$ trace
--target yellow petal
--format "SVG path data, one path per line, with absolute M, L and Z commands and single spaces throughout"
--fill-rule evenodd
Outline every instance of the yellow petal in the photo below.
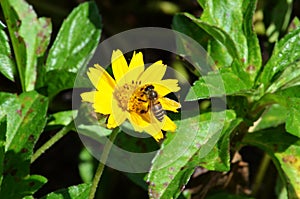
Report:
M 160 131 L 151 136 L 158 142 L 159 142 L 159 140 L 163 139 L 164 135 L 163 137 L 162 131 Z
M 180 90 L 180 87 L 178 85 L 178 80 L 174 79 L 165 79 L 167 80 L 162 80 L 158 82 L 153 82 L 152 84 L 157 92 L 158 92 L 160 96 L 164 96 L 172 92 L 176 92 Z
M 103 89 L 108 92 L 112 92 L 115 86 L 115 82 L 111 76 L 106 72 L 106 70 L 99 65 L 95 63 L 94 67 L 90 67 L 88 72 L 87 73 L 88 76 L 94 86 L 97 90 L 102 89 Z
M 165 131 L 169 131 L 174 132 L 176 129 L 176 124 L 167 116 L 166 115 L 163 122 L 164 122 L 162 129 Z
M 95 112 L 100 113 L 107 115 L 107 114 L 111 114 L 111 105 L 112 95 L 107 95 L 107 93 L 102 93 L 98 91 L 93 91 L 89 92 L 81 93 L 82 101 L 87 102 L 93 103 L 93 106 L 95 110 Z
M 121 111 L 119 112 L 117 113 L 119 114 L 113 113 L 110 115 L 109 116 L 107 124 L 108 129 L 109 128 L 114 128 L 121 125 L 125 120 L 126 118 L 126 113 Z
M 128 65 L 125 58 L 120 50 L 115 50 L 117 51 L 113 51 L 111 60 L 113 73 L 116 81 L 118 83 L 121 78 L 127 73 L 128 69 Z
M 156 128 L 154 127 L 156 126 L 150 125 L 149 127 L 145 129 L 146 133 L 147 133 L 153 137 L 157 142 L 164 137 L 161 130 Z
M 118 81 L 118 85 L 125 85 L 123 84 L 128 83 L 132 84 L 132 82 L 133 80 L 135 84 L 139 84 L 142 82 L 139 80 L 138 79 L 141 75 L 144 70 L 144 66 L 138 66 L 136 67 L 131 69 Z
M 128 115 L 127 111 L 125 111 L 121 108 L 119 107 L 118 102 L 113 96 L 112 103 L 111 101 L 112 105 L 112 114 L 114 118 L 114 119 L 118 126 L 119 126 L 125 121 L 128 116 Z
M 114 115 L 109 115 L 107 124 L 107 128 L 112 129 L 110 128 L 114 128 L 118 126 L 113 116 Z
M 166 65 L 162 64 L 162 61 L 157 61 L 147 68 L 141 76 L 139 80 L 141 80 L 142 83 L 148 83 L 160 81 L 163 77 L 166 71 L 167 67 Z
M 165 97 L 164 98 L 160 98 L 159 101 L 161 104 L 163 109 L 166 110 L 175 112 L 179 112 L 178 111 L 177 109 L 181 108 L 181 104 L 175 101 Z
M 163 135 L 161 131 L 161 125 L 162 123 L 157 121 L 154 117 L 153 115 L 151 120 L 150 118 L 151 122 L 150 124 L 146 119 L 145 121 L 144 117 L 147 117 L 152 117 L 144 115 L 145 116 L 143 117 L 138 114 L 134 112 L 131 112 L 130 115 L 129 119 L 132 125 L 135 130 L 136 131 L 140 132 L 144 131 L 149 134 L 157 141 L 158 141 L 163 138 Z
M 85 92 L 80 94 L 81 97 L 83 102 L 87 102 L 94 103 L 95 99 L 95 95 L 96 91 L 93 91 L 89 92 Z
M 144 68 L 143 54 L 140 52 L 136 54 L 134 53 L 136 52 L 134 52 L 131 60 L 129 66 L 129 70 L 133 69 L 134 68 L 143 66 Z M 143 72 L 144 69 L 140 71 L 141 72 Z
M 94 102 L 93 106 L 95 110 L 95 112 L 101 113 L 105 115 L 113 113 L 112 112 L 112 93 L 96 91 L 94 94 Z
M 149 126 L 149 123 L 145 120 L 138 114 L 134 112 L 130 112 L 130 115 L 129 120 L 135 130 L 136 131 L 141 132 L 143 131 L 145 127 Z

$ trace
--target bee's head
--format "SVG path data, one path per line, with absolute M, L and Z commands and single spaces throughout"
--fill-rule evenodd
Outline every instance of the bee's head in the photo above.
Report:
M 154 86 L 152 85 L 148 85 L 145 89 L 146 92 L 149 92 L 153 90 L 154 88 Z
M 148 96 L 150 100 L 156 100 L 158 96 L 157 92 L 154 90 L 154 86 L 152 85 L 150 85 L 146 87 L 145 90 L 145 91 Z

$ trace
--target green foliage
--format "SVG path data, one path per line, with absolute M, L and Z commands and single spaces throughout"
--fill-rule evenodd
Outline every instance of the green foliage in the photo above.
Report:
M 206 113 L 199 116 L 192 117 L 178 122 L 180 134 L 168 134 L 167 137 L 154 161 L 147 180 L 150 184 L 149 189 L 149 195 L 154 198 L 175 198 L 179 196 L 181 189 L 188 181 L 196 166 L 202 166 L 214 170 L 229 170 L 229 134 L 240 121 L 236 120 L 235 115 L 233 111 L 225 111 L 227 112 L 210 113 Z M 178 148 L 169 147 L 167 145 L 176 146 Z M 214 117 L 214 121 L 210 119 Z M 175 156 L 177 159 L 173 160 Z M 224 120 L 227 122 L 224 124 Z M 213 162 L 209 161 L 216 160 Z
M 2 133 L 4 133 L 1 139 L 2 143 L 1 157 L 3 157 L 1 164 L 2 177 L 1 179 L 0 196 L 4 198 L 20 198 L 33 193 L 47 181 L 44 177 L 36 175 L 29 175 L 30 160 L 33 152 L 33 148 L 46 123 L 46 116 L 48 101 L 46 97 L 44 97 L 33 91 L 34 92 L 29 92 L 23 93 L 19 96 L 6 93 L 0 93 L 1 104 L 0 108 L 2 119 Z
M 3 10 L 4 16 L 8 19 L 6 21 L 10 35 L 10 37 L 14 51 L 16 62 L 23 91 L 30 91 L 34 89 L 36 78 L 37 80 L 37 58 L 43 55 L 47 47 L 50 40 L 51 25 L 50 21 L 44 18 L 38 18 L 32 7 L 22 0 L 6 0 L 0 2 Z
M 298 198 L 300 192 L 299 182 L 300 173 L 299 172 L 299 164 L 300 142 L 299 138 L 285 133 L 283 129 L 279 127 L 275 129 L 273 128 L 263 130 L 252 133 L 246 135 L 245 139 L 243 140 L 243 144 L 252 145 L 256 146 L 260 148 L 270 155 L 287 189 L 288 198 Z
M 56 39 L 47 56 L 47 63 L 44 65 L 39 61 L 45 57 L 45 52 L 49 50 L 48 47 L 52 30 L 50 19 L 44 18 L 38 18 L 32 7 L 23 0 L 3 0 L 1 5 L 10 37 L 6 36 L 5 25 L 1 25 L 0 36 L 0 70 L 2 74 L 10 80 L 21 84 L 22 91 L 20 95 L 0 92 L 0 165 L 0 198 L 33 198 L 32 195 L 43 185 L 48 181 L 44 176 L 30 174 L 30 167 L 35 145 L 43 130 L 55 127 L 70 125 L 76 112 L 72 111 L 59 112 L 51 115 L 47 123 L 48 102 L 60 91 L 68 88 L 72 88 L 75 77 L 79 69 L 89 61 L 100 39 L 101 27 L 101 20 L 95 3 L 84 3 L 77 7 L 70 15 L 64 23 Z M 83 184 L 58 193 L 49 194 L 46 198 L 63 198 L 66 196 L 73 198 L 87 198 L 91 184 Z M 47 88 L 48 93 L 40 94 L 35 91 L 43 87 Z M 8 44 L 10 39 L 13 48 Z
M 6 77 L 12 81 L 14 81 L 14 77 L 16 74 L 16 70 L 14 61 L 12 58 L 11 51 L 6 33 L 2 30 L 0 30 L 0 44 L 1 42 L 0 51 L 0 64 L 1 62 L 0 69 L 1 73 Z
M 88 195 L 90 190 L 91 184 L 79 184 L 81 185 L 72 186 L 67 189 L 60 190 L 49 194 L 46 196 L 42 198 L 44 199 L 63 199 L 67 198 L 74 199 L 84 199 L 88 198 Z
M 214 70 L 199 77 L 188 94 L 186 100 L 206 99 L 211 97 L 232 96 L 227 98 L 227 105 L 241 118 L 240 125 L 235 126 L 229 131 L 230 136 L 231 150 L 237 150 L 245 145 L 253 145 L 259 147 L 270 155 L 280 174 L 283 184 L 287 189 L 287 193 L 290 198 L 299 198 L 299 194 L 297 177 L 300 173 L 295 169 L 300 155 L 297 148 L 299 140 L 299 87 L 300 80 L 299 75 L 299 38 L 300 34 L 296 19 L 286 35 L 276 43 L 271 56 L 265 66 L 261 67 L 262 61 L 258 39 L 252 28 L 252 19 L 255 8 L 255 1 L 212 1 L 198 0 L 204 11 L 199 19 L 187 13 L 179 14 L 174 17 L 173 28 L 191 36 L 205 47 L 216 65 Z M 216 157 L 222 158 L 226 157 L 226 153 L 218 154 L 219 150 L 212 150 Z M 206 156 L 212 165 L 218 160 L 208 155 Z M 278 23 L 287 28 L 283 21 L 277 19 Z M 183 184 L 177 185 L 177 190 L 180 190 Z M 280 13 L 286 15 L 289 19 L 290 13 Z M 280 125 L 285 123 L 285 129 Z M 274 130 L 264 130 L 270 127 Z M 165 193 L 159 190 L 155 193 Z M 240 134 L 235 136 L 236 130 Z M 249 135 L 248 131 L 255 131 Z M 218 170 L 213 167 L 209 170 Z M 174 185 L 173 181 L 167 182 Z M 240 96 L 246 99 L 242 101 Z M 237 121 L 233 120 L 232 124 Z
M 300 28 L 299 18 L 294 18 L 289 26 L 292 1 L 279 1 L 271 12 L 265 35 L 268 40 L 276 43 L 268 60 L 262 60 L 261 49 L 257 35 L 253 28 L 253 18 L 256 11 L 256 1 L 248 0 L 197 0 L 203 10 L 201 17 L 196 17 L 189 13 L 178 13 L 173 17 L 172 28 L 191 37 L 205 48 L 210 58 L 208 68 L 203 68 L 203 74 L 189 68 L 194 76 L 190 79 L 196 79 L 186 97 L 185 101 L 196 101 L 202 105 L 210 100 L 219 100 L 227 104 L 226 110 L 214 110 L 207 106 L 203 106 L 204 112 L 175 121 L 177 128 L 175 133 L 167 132 L 165 141 L 158 144 L 152 139 L 133 138 L 120 131 L 114 143 L 127 151 L 139 153 L 159 150 L 150 164 L 150 171 L 146 174 L 126 174 L 128 178 L 144 189 L 148 189 L 149 198 L 191 198 L 197 189 L 185 186 L 194 178 L 195 168 L 201 168 L 211 172 L 230 176 L 233 172 L 234 156 L 244 146 L 256 146 L 271 157 L 279 175 L 276 186 L 278 197 L 300 198 L 300 164 Z M 67 16 L 57 34 L 53 39 L 53 45 L 49 47 L 52 30 L 51 19 L 39 18 L 31 6 L 23 0 L 1 0 L 1 5 L 5 22 L 0 22 L 0 73 L 19 89 L 17 94 L 0 91 L 0 198 L 35 198 L 34 194 L 48 181 L 45 177 L 30 173 L 31 163 L 68 132 L 76 129 L 72 126 L 76 123 L 78 133 L 95 140 L 111 135 L 113 131 L 104 126 L 106 118 L 101 116 L 99 121 L 94 115 L 85 115 L 92 112 L 92 107 L 83 104 L 78 110 L 66 110 L 52 113 L 49 106 L 60 92 L 73 87 L 76 76 L 89 62 L 99 42 L 102 29 L 102 22 L 96 4 L 92 2 L 81 3 Z M 85 184 L 75 185 L 68 188 L 50 193 L 42 198 L 69 198 L 84 199 L 88 197 L 93 187 L 91 183 L 94 167 L 92 157 L 83 151 L 80 157 L 81 162 L 79 166 L 81 176 Z M 214 192 L 214 184 L 206 190 L 207 198 L 249 198 L 256 197 L 256 192 L 237 196 L 223 190 Z M 36 151 L 36 144 L 41 134 L 50 130 L 60 131 Z M 176 13 L 179 7 L 174 3 L 158 4 L 167 13 Z M 178 40 L 179 52 L 193 53 L 187 44 L 182 45 Z M 126 122 L 123 130 L 132 128 Z M 281 6 L 286 12 L 277 13 Z M 266 10 L 263 4 L 258 9 Z M 197 67 L 202 67 L 202 63 L 196 63 Z
M 47 59 L 43 76 L 40 78 L 44 78 L 43 84 L 39 86 L 47 85 L 48 89 L 47 90 L 49 97 L 53 97 L 61 91 L 69 88 L 73 88 L 75 79 L 78 71 L 84 66 L 86 66 L 91 58 L 98 44 L 96 41 L 100 41 L 101 29 L 101 19 L 98 13 L 98 10 L 94 3 L 90 3 L 81 4 L 81 5 L 74 9 L 64 22 L 49 52 Z

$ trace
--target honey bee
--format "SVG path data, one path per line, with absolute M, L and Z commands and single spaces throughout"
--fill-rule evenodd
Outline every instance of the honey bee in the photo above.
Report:
M 158 100 L 158 93 L 154 90 L 154 86 L 153 85 L 149 85 L 145 87 L 144 92 L 145 93 L 147 97 L 150 102 L 148 107 L 148 111 L 150 106 L 150 109 L 153 114 L 158 121 L 162 122 L 166 113 L 164 109 L 163 109 L 161 104 Z

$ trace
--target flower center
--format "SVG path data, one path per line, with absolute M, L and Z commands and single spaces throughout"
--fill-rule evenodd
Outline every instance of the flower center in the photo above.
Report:
M 135 112 L 139 114 L 143 114 L 147 113 L 149 109 L 150 101 L 149 97 L 146 93 L 146 88 L 150 85 L 148 84 L 144 84 L 146 85 L 139 86 L 134 92 L 131 96 L 128 102 L 128 110 L 131 111 Z
M 114 91 L 113 95 L 117 101 L 118 102 L 118 106 L 124 111 L 128 111 L 128 103 L 131 97 L 135 91 L 137 87 L 141 84 L 141 81 L 136 81 L 132 80 L 131 83 L 125 83 L 125 84 L 121 86 L 117 86 L 115 90 Z
M 149 85 L 150 84 L 141 85 L 141 81 L 133 81 L 132 79 L 132 82 L 128 84 L 128 83 L 125 84 L 116 88 L 113 94 L 118 103 L 118 106 L 124 111 L 135 112 L 139 114 L 144 114 L 148 112 L 150 104 L 149 96 L 146 94 L 145 90 Z

